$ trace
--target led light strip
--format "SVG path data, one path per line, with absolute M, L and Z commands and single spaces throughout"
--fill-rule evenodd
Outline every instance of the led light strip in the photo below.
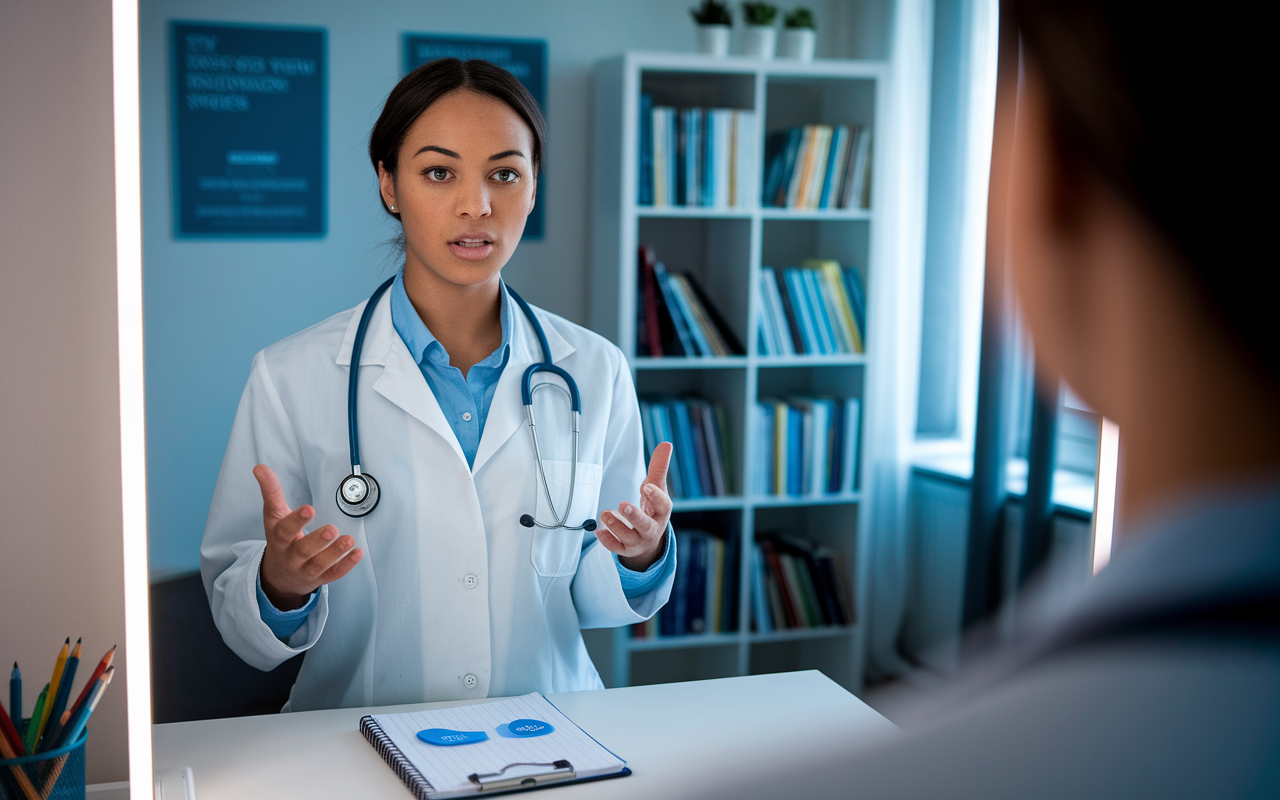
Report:
M 1095 574 L 1108 564 L 1111 556 L 1117 489 L 1119 429 L 1117 423 L 1102 417 L 1100 428 L 1093 520 L 1093 573 Z
M 116 229 L 123 543 L 127 679 L 126 684 L 130 791 L 134 800 L 153 795 L 150 672 L 150 652 L 147 541 L 142 286 L 139 53 L 137 0 L 112 0 L 112 18 Z

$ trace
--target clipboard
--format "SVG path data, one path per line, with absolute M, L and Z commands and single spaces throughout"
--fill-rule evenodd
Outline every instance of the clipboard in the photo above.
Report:
M 418 800 L 434 800 L 453 797 L 490 796 L 533 790 L 552 785 L 579 783 L 623 777 L 632 774 L 625 761 L 590 736 L 537 692 L 524 696 L 454 708 L 381 715 L 366 715 L 360 721 L 360 732 Z M 486 732 L 489 736 L 483 741 L 457 746 L 437 746 L 417 737 L 417 731 L 441 727 L 450 731 Z M 519 719 L 545 720 L 554 729 L 550 734 L 525 739 L 501 733 L 507 723 Z

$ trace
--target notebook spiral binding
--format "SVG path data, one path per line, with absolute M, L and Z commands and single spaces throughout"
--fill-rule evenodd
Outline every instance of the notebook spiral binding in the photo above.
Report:
M 360 722 L 360 732 L 401 780 L 413 793 L 418 800 L 429 800 L 434 788 L 384 732 L 372 715 L 365 715 Z

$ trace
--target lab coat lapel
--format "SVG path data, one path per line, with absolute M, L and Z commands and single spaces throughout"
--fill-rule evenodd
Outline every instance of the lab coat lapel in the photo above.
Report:
M 381 299 L 371 318 L 362 350 L 360 362 L 362 367 L 381 365 L 384 369 L 374 382 L 373 389 L 406 412 L 432 429 L 450 445 L 462 464 L 467 462 L 453 429 L 448 423 L 438 402 L 409 351 L 392 324 L 389 292 Z M 356 308 L 340 349 L 337 361 L 338 365 L 349 365 L 356 330 L 364 305 Z
M 516 431 L 528 430 L 521 393 L 522 376 L 530 365 L 542 360 L 542 353 L 536 335 L 529 321 L 514 302 L 509 300 L 512 324 L 511 356 L 501 375 L 493 396 L 472 471 L 476 474 Z M 545 315 L 536 310 L 551 351 L 553 363 L 558 362 L 574 352 L 573 346 L 559 334 L 554 325 L 550 324 Z

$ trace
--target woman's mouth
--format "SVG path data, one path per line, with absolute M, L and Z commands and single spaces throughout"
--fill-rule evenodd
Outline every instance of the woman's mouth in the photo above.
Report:
M 449 241 L 449 247 L 455 256 L 465 260 L 481 260 L 488 257 L 493 252 L 493 240 L 485 235 L 472 235 L 468 234 Z

